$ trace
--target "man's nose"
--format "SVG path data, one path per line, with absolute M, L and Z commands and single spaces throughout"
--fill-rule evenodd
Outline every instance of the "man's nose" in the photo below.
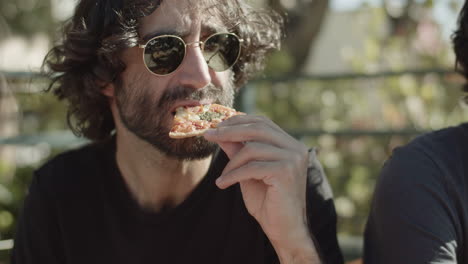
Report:
M 189 86 L 195 89 L 200 89 L 206 86 L 211 83 L 210 69 L 203 55 L 202 51 L 200 47 L 200 43 L 195 43 L 191 45 L 187 45 L 186 55 L 184 60 L 178 71 L 179 76 L 181 85 L 185 86 Z

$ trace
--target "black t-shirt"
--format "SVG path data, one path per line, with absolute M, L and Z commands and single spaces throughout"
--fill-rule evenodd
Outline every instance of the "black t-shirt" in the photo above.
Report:
M 115 139 L 108 142 L 90 145 L 58 156 L 36 171 L 24 207 L 17 231 L 12 257 L 13 262 L 18 264 L 43 263 L 51 264 L 60 263 L 74 264 L 93 263 L 110 263 L 114 264 L 145 263 L 277 263 L 277 257 L 270 243 L 257 222 L 246 210 L 238 184 L 223 191 L 215 186 L 215 181 L 229 160 L 222 151 L 218 151 L 206 176 L 183 203 L 175 208 L 163 210 L 157 213 L 143 210 L 132 197 L 116 165 L 115 156 Z M 319 169 L 313 168 L 308 181 L 308 214 L 311 230 L 319 245 L 326 263 L 344 263 L 336 239 L 336 216 L 328 183 Z
M 419 137 L 405 147 L 397 148 L 390 159 L 386 162 L 378 181 L 365 233 L 364 260 L 367 264 L 404 263 L 413 264 L 418 263 L 443 264 L 468 263 L 468 123 L 459 126 L 445 129 L 427 134 Z

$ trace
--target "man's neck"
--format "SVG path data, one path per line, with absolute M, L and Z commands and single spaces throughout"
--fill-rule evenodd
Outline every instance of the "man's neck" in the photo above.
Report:
M 208 170 L 212 157 L 201 160 L 187 161 L 183 161 L 167 157 L 149 144 L 132 135 L 119 136 L 117 133 L 117 151 L 116 156 L 117 164 L 128 187 L 133 196 L 142 208 L 158 211 L 165 207 L 174 207 L 183 202 L 204 177 Z

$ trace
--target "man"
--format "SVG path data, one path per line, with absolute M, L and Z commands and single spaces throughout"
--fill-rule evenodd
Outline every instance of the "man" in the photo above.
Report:
M 154 1 L 80 0 L 71 22 L 66 26 L 64 42 L 52 50 L 46 61 L 54 82 L 51 87 L 59 97 L 69 101 L 69 122 L 75 131 L 93 140 L 93 144 L 58 156 L 37 171 L 30 188 L 16 237 L 13 258 L 14 263 L 273 263 L 342 263 L 336 237 L 336 217 L 329 187 L 312 152 L 266 118 L 247 115 L 233 117 L 201 137 L 174 139 L 168 137 L 176 107 L 215 103 L 231 106 L 235 93 L 256 69 L 260 69 L 265 52 L 279 45 L 280 27 L 275 16 L 254 10 L 238 0 L 174 0 Z
M 364 254 L 364 263 L 370 264 L 377 263 L 382 264 L 389 263 L 424 263 L 441 264 L 468 263 L 468 128 L 468 122 L 455 127 L 447 128 L 418 137 L 406 146 L 395 149 L 390 159 L 386 162 L 377 184 L 365 233 Z M 457 29 L 454 34 L 453 40 L 457 63 L 463 75 L 468 79 L 468 3 L 465 2 L 460 15 Z

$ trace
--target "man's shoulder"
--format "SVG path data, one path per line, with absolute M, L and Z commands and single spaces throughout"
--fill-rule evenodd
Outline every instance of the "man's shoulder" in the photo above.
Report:
M 64 151 L 53 157 L 42 165 L 36 172 L 42 173 L 49 174 L 54 172 L 63 170 L 70 171 L 74 169 L 82 169 L 88 167 L 97 161 L 98 152 L 100 152 L 101 148 L 99 143 L 91 143 L 84 145 L 77 148 Z
M 370 263 L 397 263 L 407 257 L 408 253 L 413 253 L 411 260 L 404 263 L 427 263 L 432 259 L 442 256 L 455 259 L 456 253 L 457 237 L 464 237 L 457 231 L 462 229 L 459 220 L 466 209 L 466 205 L 462 202 L 466 200 L 466 175 L 468 175 L 468 168 L 465 164 L 464 160 L 468 159 L 468 124 L 462 124 L 455 127 L 450 127 L 427 133 L 416 138 L 406 145 L 395 149 L 391 157 L 385 164 L 381 172 L 376 186 L 365 233 L 365 241 L 364 260 Z
M 467 146 L 463 144 L 468 144 L 468 123 L 462 123 L 462 124 L 445 128 L 424 134 L 414 140 L 415 144 L 427 144 L 435 146 L 444 147 L 453 147 L 454 145 L 466 147 Z
M 95 184 L 99 179 L 98 175 L 103 173 L 104 167 L 108 164 L 108 160 L 111 156 L 111 149 L 108 142 L 101 142 L 99 143 L 92 143 L 70 150 L 60 153 L 48 161 L 35 171 L 34 175 L 36 182 L 40 184 L 41 188 L 46 188 L 43 190 L 52 193 L 62 190 L 67 191 L 81 188 L 84 184 L 89 184 L 91 180 Z
M 449 127 L 424 134 L 417 137 L 406 145 L 395 149 L 395 154 L 405 156 L 410 155 L 414 158 L 416 156 L 424 156 L 432 160 L 445 160 L 450 161 L 458 158 L 462 158 L 468 154 L 468 123 L 464 123 L 457 126 Z
M 384 183 L 386 189 L 397 189 L 406 186 L 408 190 L 416 186 L 427 185 L 444 187 L 448 180 L 451 184 L 458 182 L 468 171 L 464 164 L 468 157 L 468 124 L 462 124 L 455 127 L 450 127 L 424 134 L 416 138 L 406 145 L 395 149 L 392 154 L 383 167 L 380 177 L 381 184 Z

